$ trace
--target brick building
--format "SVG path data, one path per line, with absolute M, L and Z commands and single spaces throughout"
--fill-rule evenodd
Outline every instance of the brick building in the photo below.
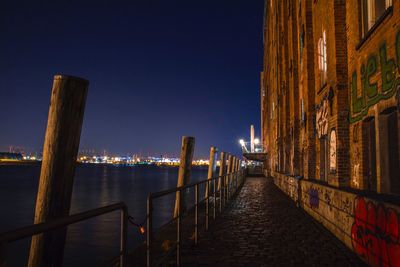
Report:
M 302 206 L 308 212 L 327 227 L 340 239 L 372 265 L 387 260 L 382 253 L 369 253 L 374 249 L 361 246 L 354 235 L 357 214 L 363 212 L 368 221 L 373 208 L 393 211 L 399 218 L 400 174 L 400 127 L 400 21 L 400 0 L 266 0 L 264 22 L 264 68 L 261 74 L 261 111 L 262 141 L 269 158 L 264 164 L 265 171 L 274 178 L 276 184 Z M 400 266 L 400 256 L 397 256 L 395 266 Z M 398 244 L 399 238 L 398 234 L 393 242 Z

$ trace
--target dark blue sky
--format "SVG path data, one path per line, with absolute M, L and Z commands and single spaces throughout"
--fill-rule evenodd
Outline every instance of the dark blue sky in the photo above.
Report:
M 181 135 L 196 136 L 195 158 L 206 156 L 211 145 L 239 154 L 238 139 L 249 135 L 249 125 L 254 123 L 259 134 L 260 114 L 259 79 L 262 66 L 262 40 L 263 0 L 226 0 L 179 1 L 175 0 L 93 1 L 75 1 L 67 0 L 39 1 L 2 0 L 0 6 L 0 107 L 1 111 L 0 150 L 7 150 L 9 145 L 25 147 L 28 151 L 40 149 L 43 143 L 53 75 L 59 73 L 83 77 L 90 81 L 81 141 L 81 149 L 93 148 L 122 154 L 129 153 L 179 155 Z

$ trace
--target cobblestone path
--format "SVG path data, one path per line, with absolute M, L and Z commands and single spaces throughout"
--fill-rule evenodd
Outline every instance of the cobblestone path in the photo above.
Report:
M 319 225 L 307 214 L 295 206 L 293 202 L 276 187 L 271 179 L 263 178 L 248 178 L 241 191 L 230 207 L 210 227 L 210 231 L 201 236 L 197 247 L 183 248 L 182 259 L 183 266 L 215 266 L 219 267 L 244 266 L 365 266 L 361 260 L 334 237 L 330 232 Z

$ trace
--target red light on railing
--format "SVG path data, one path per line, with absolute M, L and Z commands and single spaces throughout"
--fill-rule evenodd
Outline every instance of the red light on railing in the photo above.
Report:
M 139 230 L 142 235 L 145 234 L 145 227 L 141 226 L 139 229 Z

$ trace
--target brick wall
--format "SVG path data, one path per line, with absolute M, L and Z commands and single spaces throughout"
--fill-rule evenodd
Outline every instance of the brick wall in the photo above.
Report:
M 368 176 L 370 172 L 365 155 L 366 148 L 363 121 L 374 118 L 376 137 L 376 143 L 373 147 L 376 151 L 376 186 L 372 189 L 381 193 L 393 193 L 394 182 L 389 180 L 386 168 L 391 155 L 385 152 L 387 130 L 383 129 L 386 117 L 381 115 L 391 109 L 395 109 L 397 113 L 400 61 L 400 34 L 397 40 L 397 35 L 400 30 L 400 0 L 393 0 L 393 6 L 369 36 L 363 41 L 360 32 L 360 0 L 302 0 L 298 1 L 282 0 L 266 1 L 265 31 L 264 36 L 264 57 L 262 109 L 263 142 L 269 156 L 265 166 L 267 170 L 313 179 L 320 180 L 324 169 L 327 174 L 326 181 L 331 186 L 370 190 L 371 180 Z M 325 85 L 321 86 L 318 58 L 318 43 L 324 30 L 326 32 L 327 46 L 327 77 Z M 326 117 L 327 125 L 326 137 L 321 138 L 318 134 L 317 113 L 321 111 L 324 101 L 330 103 Z M 376 84 L 379 98 L 375 97 L 362 99 L 369 84 Z M 327 138 L 327 144 L 321 147 L 322 138 Z M 376 61 L 371 63 L 371 57 L 375 57 Z M 400 133 L 400 123 L 396 125 Z M 324 159 L 328 163 L 322 167 Z M 330 158 L 331 151 L 336 155 Z M 385 69 L 382 76 L 382 65 Z M 395 82 L 389 83 L 390 78 Z
M 400 216 L 400 159 L 399 155 L 400 139 L 400 0 L 392 0 L 393 4 L 366 35 L 361 34 L 361 0 L 270 0 L 265 2 L 266 7 L 264 41 L 264 69 L 262 73 L 262 107 L 263 142 L 268 154 L 268 160 L 264 163 L 265 172 L 274 178 L 276 184 L 307 212 L 326 227 L 350 248 L 372 266 L 400 266 L 400 229 L 398 223 Z M 327 48 L 327 77 L 325 85 L 321 85 L 318 61 L 318 41 L 326 30 Z M 322 128 L 315 118 L 323 112 L 324 103 L 328 103 L 325 116 L 327 123 L 326 131 L 327 149 L 318 133 Z M 323 159 L 327 160 L 327 181 L 321 180 L 322 166 Z M 375 156 L 375 176 L 370 165 Z M 336 151 L 335 157 L 330 157 L 331 151 Z M 370 137 L 375 134 L 375 141 Z

